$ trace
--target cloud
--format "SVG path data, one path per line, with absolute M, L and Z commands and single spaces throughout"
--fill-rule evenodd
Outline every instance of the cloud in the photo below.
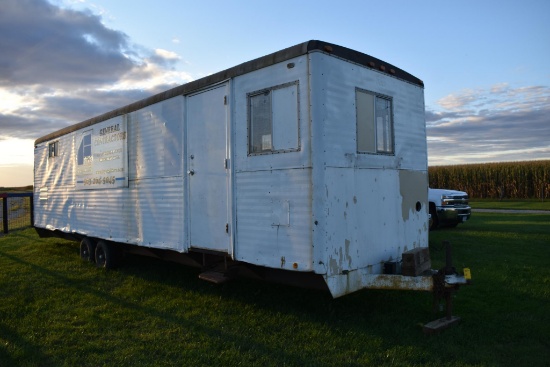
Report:
M 0 139 L 15 138 L 35 139 L 53 131 L 136 101 L 193 79 L 189 74 L 176 70 L 181 58 L 176 53 L 162 49 L 151 50 L 132 43 L 129 37 L 121 31 L 110 29 L 103 24 L 101 17 L 87 10 L 81 11 L 59 7 L 44 0 L 7 0 L 2 2 L 0 14 L 0 101 Z
M 514 88 L 504 83 L 485 89 L 467 90 L 441 98 L 438 103 L 442 109 L 438 110 L 427 108 L 426 114 L 429 156 L 430 165 L 439 164 L 451 164 L 471 162 L 509 161 L 540 159 L 550 159 L 550 88 L 545 86 L 531 86 Z
M 8 0 L 3 2 L 0 14 L 0 48 L 2 52 L 0 58 L 0 83 L 22 85 L 48 84 L 53 87 L 67 87 L 84 84 L 90 85 L 99 85 L 116 79 L 133 68 L 140 65 L 129 57 L 132 53 L 128 38 L 124 33 L 106 28 L 99 17 L 90 13 L 59 8 L 42 0 Z

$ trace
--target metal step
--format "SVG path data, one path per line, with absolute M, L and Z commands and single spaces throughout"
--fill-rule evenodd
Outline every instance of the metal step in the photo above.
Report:
M 224 273 L 218 271 L 214 271 L 210 270 L 212 271 L 207 271 L 200 274 L 199 275 L 199 279 L 207 281 L 216 284 L 221 284 L 226 282 L 230 280 L 231 279 L 224 274 Z

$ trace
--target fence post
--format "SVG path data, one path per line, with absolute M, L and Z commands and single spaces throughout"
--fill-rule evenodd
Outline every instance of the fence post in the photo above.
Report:
M 34 194 L 31 194 L 30 198 L 29 196 L 30 204 L 30 225 L 33 226 L 34 226 Z
M 3 199 L 2 211 L 3 213 L 3 231 L 6 235 L 8 232 L 8 198 L 6 194 L 2 195 Z

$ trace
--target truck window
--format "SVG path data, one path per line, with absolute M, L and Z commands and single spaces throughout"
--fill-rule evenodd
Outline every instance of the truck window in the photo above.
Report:
M 298 82 L 294 82 L 248 94 L 249 120 L 248 132 L 249 136 L 249 154 L 257 154 L 277 152 L 287 152 L 299 150 L 299 119 Z
M 356 96 L 357 132 L 357 153 L 375 153 L 394 154 L 393 137 L 392 98 L 364 90 L 356 89 Z

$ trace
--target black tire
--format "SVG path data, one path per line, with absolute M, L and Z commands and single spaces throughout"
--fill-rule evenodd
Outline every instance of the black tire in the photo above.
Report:
M 438 219 L 436 210 L 434 205 L 430 205 L 429 209 L 429 213 L 431 216 L 432 221 L 431 225 L 429 229 L 430 231 L 433 230 L 437 229 L 437 228 L 439 225 L 439 221 Z
M 96 266 L 99 268 L 112 269 L 116 267 L 118 258 L 116 249 L 113 249 L 114 245 L 106 241 L 101 240 L 97 244 L 95 251 L 95 256 Z
M 94 262 L 95 261 L 95 257 L 96 243 L 91 239 L 87 237 L 83 238 L 80 244 L 80 256 L 82 260 L 90 262 Z

